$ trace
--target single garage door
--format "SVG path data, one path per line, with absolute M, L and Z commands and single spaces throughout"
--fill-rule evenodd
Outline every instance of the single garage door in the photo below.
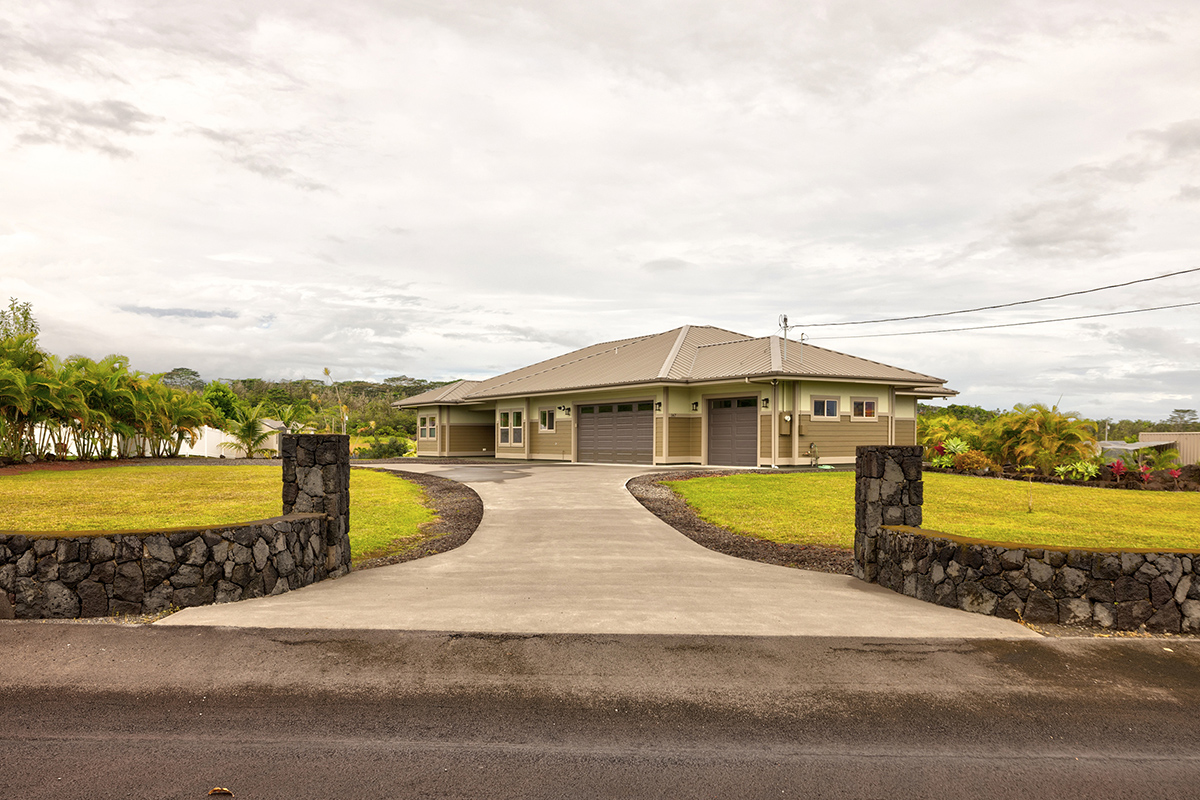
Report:
M 649 464 L 653 462 L 654 435 L 654 418 L 653 403 L 616 403 L 581 406 L 578 410 L 578 460 L 582 462 L 605 463 L 638 463 Z
M 714 465 L 741 466 L 754 467 L 758 465 L 757 451 L 758 439 L 758 401 L 756 397 L 709 400 L 709 432 L 708 463 Z

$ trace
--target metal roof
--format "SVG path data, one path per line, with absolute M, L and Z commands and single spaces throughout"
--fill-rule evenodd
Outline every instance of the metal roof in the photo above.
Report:
M 661 333 L 597 344 L 481 381 L 461 381 L 397 402 L 402 407 L 480 401 L 490 399 L 628 385 L 709 382 L 750 377 L 766 377 L 872 381 L 933 389 L 944 383 L 942 379 L 799 342 L 783 342 L 776 336 L 754 338 L 716 327 L 687 325 Z

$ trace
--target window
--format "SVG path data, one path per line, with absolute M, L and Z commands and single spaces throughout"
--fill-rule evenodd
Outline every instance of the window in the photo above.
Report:
M 813 397 L 813 406 L 812 419 L 817 420 L 831 420 L 836 421 L 838 418 L 838 406 L 839 400 L 834 398 L 817 398 Z
M 437 416 L 419 416 L 418 435 L 419 439 L 435 439 L 437 427 Z
M 523 443 L 523 411 L 500 411 L 498 427 L 500 444 L 519 445 Z
M 853 398 L 852 396 L 851 401 L 852 412 L 851 419 L 857 421 L 876 421 L 877 402 L 875 398 Z
M 539 432 L 555 432 L 555 409 L 539 409 Z

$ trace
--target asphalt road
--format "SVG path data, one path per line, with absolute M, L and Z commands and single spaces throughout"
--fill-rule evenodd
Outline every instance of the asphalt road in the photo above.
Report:
M 884 797 L 1200 797 L 1200 641 L 1179 639 L 915 640 L 778 637 L 442 634 L 383 631 L 301 631 L 8 622 L 0 625 L 0 798 L 202 798 L 215 786 L 229 787 L 238 798 Z

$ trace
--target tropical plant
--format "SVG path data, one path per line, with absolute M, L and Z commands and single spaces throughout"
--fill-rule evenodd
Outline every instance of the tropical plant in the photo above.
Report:
M 1090 480 L 1094 478 L 1099 474 L 1100 468 L 1094 461 L 1079 460 L 1074 462 L 1058 465 L 1054 471 L 1057 476 L 1064 479 L 1081 480 Z
M 275 412 L 275 417 L 284 427 L 285 433 L 296 433 L 303 429 L 306 423 L 311 417 L 311 411 L 307 405 L 300 403 L 278 406 Z
M 1110 463 L 1109 467 L 1112 473 L 1114 479 L 1114 483 L 1119 483 L 1121 479 L 1128 471 L 1128 469 L 1123 461 L 1117 460 Z
M 977 450 L 971 450 L 967 452 L 953 456 L 953 465 L 954 469 L 962 472 L 977 471 L 991 471 L 996 467 L 985 454 Z
M 933 458 L 932 448 L 937 444 L 952 439 L 960 440 L 968 444 L 970 449 L 980 449 L 982 444 L 982 432 L 980 426 L 975 422 L 947 415 L 930 417 L 921 417 L 918 421 L 918 442 L 927 448 L 925 455 L 928 460 Z
M 222 448 L 229 450 L 242 452 L 246 458 L 253 458 L 263 455 L 269 455 L 274 452 L 273 448 L 262 446 L 271 435 L 271 431 L 264 428 L 262 424 L 265 414 L 264 407 L 260 404 L 251 408 L 240 405 L 236 410 L 228 432 L 235 441 L 222 443 Z
M 1001 463 L 1013 463 L 1020 467 L 1030 466 L 1045 475 L 1052 474 L 1055 467 L 1073 460 L 1085 460 L 1093 456 L 1095 449 L 1094 427 L 1075 412 L 1060 412 L 1056 406 L 1035 403 L 1015 405 L 1013 411 L 999 417 L 987 426 L 985 447 L 992 458 Z
M 931 460 L 931 465 L 938 468 L 954 468 L 955 457 L 969 452 L 971 448 L 968 443 L 957 437 L 951 437 L 933 447 L 934 454 Z
M 1182 470 L 1179 468 L 1173 468 L 1168 470 L 1168 475 L 1173 479 L 1175 490 L 1179 491 L 1179 480 L 1182 475 Z

